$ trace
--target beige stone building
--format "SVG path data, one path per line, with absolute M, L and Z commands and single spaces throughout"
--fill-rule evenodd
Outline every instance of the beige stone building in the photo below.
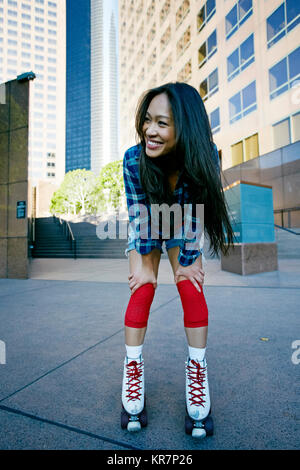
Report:
M 66 12 L 65 1 L 49 0 L 0 0 L 0 83 L 16 79 L 19 75 L 31 71 L 35 72 L 36 78 L 30 84 L 29 129 L 28 154 L 28 176 L 34 186 L 40 180 L 53 184 L 53 188 L 62 181 L 65 173 L 65 142 L 66 58 Z
M 184 81 L 194 86 L 201 93 L 211 124 L 214 140 L 221 152 L 223 170 L 292 143 L 300 140 L 299 45 L 299 3 L 283 0 L 119 0 L 120 119 L 120 141 L 122 154 L 130 146 L 135 144 L 134 115 L 137 102 L 140 96 L 146 89 L 171 81 Z

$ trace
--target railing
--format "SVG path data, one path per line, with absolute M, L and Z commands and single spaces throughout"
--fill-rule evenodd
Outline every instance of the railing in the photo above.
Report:
M 31 217 L 29 220 L 29 249 L 28 254 L 31 258 L 32 256 L 32 252 L 35 246 L 35 217 Z
M 286 231 L 295 235 L 300 235 L 300 231 L 299 233 L 294 231 L 290 229 L 288 229 L 279 225 L 275 224 L 274 225 L 275 227 L 280 229 Z
M 77 253 L 76 240 L 73 234 L 72 230 L 68 221 L 61 219 L 61 217 L 57 217 L 53 215 L 54 221 L 59 223 L 62 229 L 63 233 L 63 234 L 66 238 L 66 239 L 70 241 L 70 246 L 73 253 L 73 256 L 75 260 L 77 257 Z
M 300 207 L 298 206 L 295 207 L 280 209 L 273 210 L 274 214 L 281 214 L 281 226 L 274 224 L 276 227 L 285 229 L 284 224 L 284 213 L 287 213 L 288 215 L 288 227 L 290 230 L 291 222 L 291 212 L 300 210 Z M 287 230 L 293 233 L 298 235 L 299 234 L 293 231 L 289 230 Z

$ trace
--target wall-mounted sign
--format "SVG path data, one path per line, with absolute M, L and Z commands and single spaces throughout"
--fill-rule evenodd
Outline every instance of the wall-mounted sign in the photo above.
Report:
M 16 217 L 19 218 L 25 218 L 26 212 L 26 201 L 17 201 L 16 213 Z

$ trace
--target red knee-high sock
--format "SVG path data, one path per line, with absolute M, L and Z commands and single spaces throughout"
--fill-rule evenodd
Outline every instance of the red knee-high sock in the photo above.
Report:
M 193 328 L 207 326 L 208 324 L 208 311 L 207 306 L 203 292 L 202 286 L 200 286 L 202 292 L 198 292 L 197 290 L 190 280 L 184 280 L 177 283 L 177 288 L 180 295 L 181 300 L 184 314 L 184 326 L 186 327 Z
M 150 309 L 154 296 L 155 291 L 154 287 L 152 283 L 148 283 L 143 285 L 134 292 L 131 296 L 125 315 L 125 326 L 136 328 L 143 328 L 147 326 Z

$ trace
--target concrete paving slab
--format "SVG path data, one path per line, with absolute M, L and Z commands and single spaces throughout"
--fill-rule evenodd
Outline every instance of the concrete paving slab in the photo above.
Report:
M 29 272 L 31 279 L 47 280 L 62 280 L 96 282 L 117 282 L 128 283 L 129 266 L 128 260 L 123 259 L 31 259 Z M 220 270 L 220 261 L 216 259 L 207 259 L 203 265 L 205 273 L 205 285 L 216 285 L 259 286 L 300 287 L 300 259 L 278 259 L 279 269 L 276 271 L 244 276 Z M 161 259 L 160 264 L 158 278 L 158 284 L 174 284 L 172 271 L 168 259 Z
M 6 303 L 0 318 L 6 335 L 8 349 L 12 351 L 5 366 L 0 366 L 5 388 L 1 392 L 0 406 L 8 406 L 39 417 L 82 429 L 126 445 L 146 449 L 294 449 L 299 445 L 299 430 L 297 426 L 299 404 L 296 392 L 296 381 L 299 370 L 291 360 L 291 344 L 297 338 L 295 329 L 297 324 L 300 292 L 296 289 L 263 287 L 259 288 L 235 286 L 205 286 L 205 293 L 210 313 L 209 339 L 207 353 L 214 415 L 216 429 L 213 437 L 200 442 L 194 441 L 184 433 L 184 362 L 186 358 L 186 343 L 183 332 L 181 304 L 175 286 L 162 285 L 158 287 L 152 309 L 144 351 L 146 365 L 147 399 L 149 414 L 149 426 L 136 436 L 120 429 L 120 396 L 124 349 L 122 325 L 124 309 L 129 301 L 128 288 L 124 283 L 75 282 L 54 282 L 51 289 L 43 289 L 34 298 L 31 291 L 18 296 L 15 288 L 10 311 Z M 18 441 L 10 436 L 1 445 L 19 446 Z M 113 449 L 107 441 L 102 448 Z M 78 448 L 87 445 L 78 441 Z M 41 281 L 30 281 L 37 284 Z
M 33 419 L 27 416 L 15 414 L 0 409 L 0 450 L 64 450 L 104 450 L 107 446 L 107 442 L 102 440 L 101 437 L 90 437 L 80 433 L 80 430 L 75 430 L 65 429 L 54 423 L 51 424 Z M 124 447 L 110 442 L 110 450 L 124 450 Z

